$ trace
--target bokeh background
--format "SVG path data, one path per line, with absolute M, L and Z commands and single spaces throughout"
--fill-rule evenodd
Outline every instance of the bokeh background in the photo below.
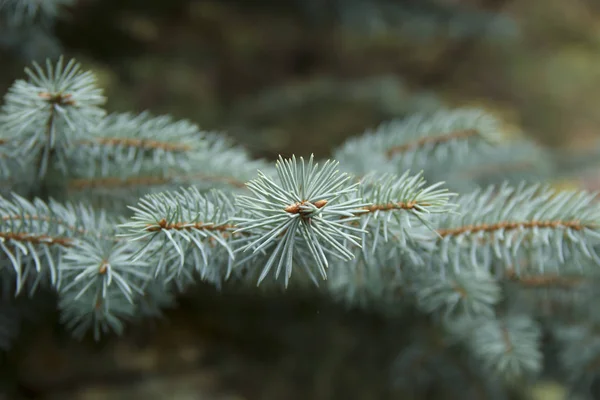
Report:
M 0 25 L 0 93 L 4 93 L 30 62 L 64 53 L 96 72 L 108 98 L 108 111 L 167 113 L 196 122 L 204 129 L 225 132 L 257 157 L 273 159 L 279 154 L 327 156 L 343 140 L 393 118 L 440 107 L 477 106 L 491 111 L 532 140 L 576 157 L 596 153 L 600 118 L 600 3 L 596 0 L 432 0 L 78 0 L 67 6 L 52 28 L 22 35 Z M 379 399 L 406 398 L 394 388 L 393 359 L 408 339 L 402 331 L 402 321 L 389 322 L 372 315 L 342 310 L 324 300 L 290 295 L 273 298 L 218 292 L 201 286 L 161 321 L 150 321 L 129 331 L 126 336 L 98 344 L 75 343 L 57 333 L 52 318 L 23 331 L 24 343 L 2 359 L 3 375 L 10 378 L 5 398 L 86 399 L 172 398 L 181 399 Z M 560 387 L 549 383 L 533 387 L 525 396 L 548 399 L 565 397 Z M 426 398 L 443 398 L 434 381 Z M 595 188 L 594 173 L 578 184 Z

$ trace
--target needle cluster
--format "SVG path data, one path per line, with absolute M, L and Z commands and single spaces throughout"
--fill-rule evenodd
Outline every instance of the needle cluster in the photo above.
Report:
M 508 165 L 513 144 L 504 141 L 501 123 L 492 115 L 476 109 L 445 109 L 395 121 L 349 141 L 333 152 L 339 161 L 291 156 L 274 161 L 255 160 L 220 134 L 204 131 L 192 122 L 144 113 L 106 114 L 102 108 L 104 98 L 91 72 L 83 71 L 76 61 L 60 61 L 26 70 L 27 80 L 18 80 L 6 94 L 0 114 L 0 283 L 4 300 L 0 309 L 0 346 L 7 347 L 20 323 L 14 319 L 14 300 L 54 291 L 63 323 L 75 336 L 117 334 L 140 317 L 156 317 L 180 292 L 193 290 L 198 281 L 256 289 L 255 285 L 317 291 L 351 308 L 362 307 L 392 320 L 419 315 L 420 322 L 402 328 L 415 331 L 415 342 L 396 359 L 406 375 L 418 369 L 415 379 L 398 378 L 398 385 L 417 385 L 427 377 L 458 379 L 443 367 L 459 347 L 463 353 L 472 374 L 484 382 L 516 383 L 539 376 L 544 370 L 544 334 L 551 337 L 575 382 L 589 382 L 597 372 L 600 346 L 592 346 L 584 356 L 577 344 L 583 340 L 598 341 L 599 318 L 590 305 L 596 299 L 600 262 L 600 208 L 595 195 L 582 190 L 562 191 L 541 184 L 498 182 L 481 167 L 476 182 L 469 173 L 478 159 L 485 168 L 485 154 L 500 154 L 494 161 Z M 453 166 L 452 185 L 429 177 L 441 175 L 440 162 Z M 437 362 L 424 362 L 421 370 L 410 364 L 426 356 Z M 526 167 L 538 172 L 526 175 L 540 177 L 550 169 L 535 170 L 536 162 Z M 575 316 L 582 317 L 570 331 L 564 327 Z M 450 187 L 470 189 L 455 193 Z

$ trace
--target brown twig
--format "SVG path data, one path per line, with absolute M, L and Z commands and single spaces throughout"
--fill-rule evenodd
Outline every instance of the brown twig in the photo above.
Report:
M 547 274 L 523 276 L 518 276 L 514 270 L 511 268 L 506 271 L 505 276 L 508 280 L 530 288 L 540 288 L 555 287 L 559 288 L 570 289 L 579 285 L 584 282 L 584 277 L 574 276 L 562 276 L 555 274 Z
M 362 208 L 368 212 L 385 211 L 390 211 L 398 209 L 409 210 L 414 209 L 420 207 L 427 207 L 429 204 L 421 204 L 415 201 L 409 202 L 399 202 L 383 204 L 375 204 L 368 206 Z
M 54 237 L 47 235 L 32 235 L 28 233 L 0 232 L 0 238 L 7 240 L 11 240 L 21 242 L 29 242 L 33 244 L 39 244 L 56 245 L 64 247 L 72 247 L 72 239 L 67 238 L 63 237 Z
M 399 153 L 403 153 L 412 149 L 422 147 L 426 145 L 430 145 L 437 146 L 455 139 L 466 139 L 473 136 L 476 136 L 479 132 L 474 129 L 465 129 L 451 132 L 444 134 L 433 136 L 424 137 L 417 140 L 389 148 L 385 153 L 385 154 L 388 159 Z
M 119 146 L 132 147 L 147 150 L 156 150 L 158 149 L 173 152 L 183 152 L 192 150 L 191 146 L 183 144 L 175 144 L 161 141 L 144 139 L 124 138 L 103 137 L 92 140 L 83 140 L 76 142 L 81 145 L 90 145 L 96 143 L 108 146 Z
M 5 215 L 0 218 L 3 222 L 14 220 L 21 220 L 42 221 L 59 225 L 61 225 L 74 232 L 84 235 L 92 234 L 94 232 L 87 230 L 83 229 L 70 225 L 63 220 L 56 218 L 52 218 L 44 216 L 31 215 L 27 214 L 21 215 Z M 103 236 L 98 234 L 97 234 L 93 235 L 99 238 L 107 238 Z M 110 240 L 118 240 L 118 239 L 111 237 Z
M 235 226 L 230 224 L 217 225 L 211 224 L 205 224 L 201 222 L 192 223 L 178 222 L 169 224 L 164 218 L 159 221 L 157 225 L 153 224 L 147 226 L 146 231 L 153 232 L 161 230 L 189 230 L 193 229 L 202 230 L 217 231 L 224 232 L 229 231 L 235 228 Z
M 453 235 L 457 235 L 469 232 L 472 233 L 484 231 L 487 232 L 491 232 L 501 230 L 510 230 L 522 228 L 528 229 L 535 228 L 554 228 L 563 227 L 576 230 L 581 230 L 585 227 L 581 222 L 576 220 L 572 221 L 535 221 L 527 221 L 517 222 L 505 221 L 492 224 L 469 225 L 450 229 L 442 229 L 436 230 L 441 237 Z

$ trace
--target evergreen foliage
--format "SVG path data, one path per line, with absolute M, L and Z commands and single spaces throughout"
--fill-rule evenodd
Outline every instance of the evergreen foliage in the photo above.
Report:
M 390 122 L 349 141 L 334 152 L 336 161 L 302 157 L 280 158 L 274 163 L 254 159 L 219 133 L 203 131 L 193 123 L 147 113 L 106 115 L 102 108 L 105 99 L 92 74 L 62 59 L 26 70 L 27 80 L 17 80 L 6 95 L 0 117 L 0 149 L 2 193 L 0 200 L 0 280 L 4 302 L 0 312 L 0 346 L 7 348 L 20 324 L 11 301 L 55 291 L 62 321 L 75 337 L 119 334 L 139 317 L 156 317 L 182 291 L 193 290 L 193 282 L 206 281 L 219 287 L 223 285 L 296 287 L 319 291 L 350 307 L 363 307 L 391 318 L 417 313 L 420 322 L 404 328 L 430 332 L 432 340 L 420 336 L 397 360 L 398 374 L 419 373 L 423 379 L 398 378 L 399 384 L 411 387 L 430 380 L 424 375 L 453 380 L 457 371 L 446 365 L 457 351 L 469 355 L 474 373 L 497 395 L 499 379 L 509 386 L 539 376 L 544 369 L 544 333 L 555 338 L 564 367 L 576 382 L 593 382 L 600 346 L 587 346 L 585 354 L 579 349 L 582 340 L 597 341 L 596 319 L 587 318 L 597 276 L 600 209 L 593 192 L 557 190 L 534 182 L 547 175 L 547 165 L 517 154 L 529 163 L 529 181 L 513 178 L 502 183 L 499 170 L 481 171 L 475 181 L 469 173 L 477 160 L 511 167 L 511 150 L 522 146 L 504 139 L 502 124 L 488 112 L 472 109 L 445 109 Z M 570 307 L 583 315 L 578 324 L 565 329 L 574 314 Z M 570 295 L 555 291 L 568 283 Z M 557 301 L 565 312 L 554 312 Z M 550 160 L 544 149 L 535 150 Z

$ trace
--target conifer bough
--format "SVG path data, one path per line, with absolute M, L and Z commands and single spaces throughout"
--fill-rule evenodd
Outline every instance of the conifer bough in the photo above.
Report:
M 442 361 L 457 344 L 490 373 L 480 377 L 484 382 L 501 377 L 512 382 L 539 375 L 543 369 L 541 331 L 557 332 L 563 358 L 574 376 L 589 376 L 594 356 L 578 360 L 569 338 L 597 335 L 582 321 L 581 333 L 561 336 L 561 318 L 529 312 L 515 298 L 529 298 L 533 305 L 542 300 L 537 296 L 514 296 L 535 289 L 557 290 L 551 283 L 571 277 L 597 282 L 600 211 L 594 192 L 557 190 L 539 184 L 499 182 L 457 194 L 451 189 L 472 185 L 464 180 L 476 160 L 510 163 L 500 123 L 493 115 L 477 109 L 446 109 L 394 121 L 347 142 L 334 152 L 338 161 L 293 156 L 270 162 L 252 159 L 242 148 L 233 145 L 222 135 L 201 130 L 195 123 L 145 113 L 104 114 L 104 98 L 91 72 L 85 72 L 74 60 L 65 63 L 62 59 L 26 70 L 27 79 L 15 82 L 6 95 L 0 115 L 0 151 L 2 190 L 0 200 L 0 280 L 5 308 L 13 314 L 0 315 L 0 341 L 4 348 L 15 331 L 13 300 L 37 295 L 41 287 L 56 291 L 62 320 L 77 338 L 92 332 L 96 339 L 109 332 L 121 333 L 126 325 L 141 317 L 156 317 L 182 291 L 193 290 L 194 282 L 268 287 L 293 285 L 308 291 L 316 289 L 351 307 L 363 307 L 392 319 L 414 311 L 430 317 L 427 327 L 441 337 L 431 349 Z M 418 340 L 397 359 L 406 366 L 429 342 Z M 581 296 L 593 296 L 593 290 L 577 291 L 577 284 L 567 288 Z M 600 345 L 593 354 L 600 358 Z

